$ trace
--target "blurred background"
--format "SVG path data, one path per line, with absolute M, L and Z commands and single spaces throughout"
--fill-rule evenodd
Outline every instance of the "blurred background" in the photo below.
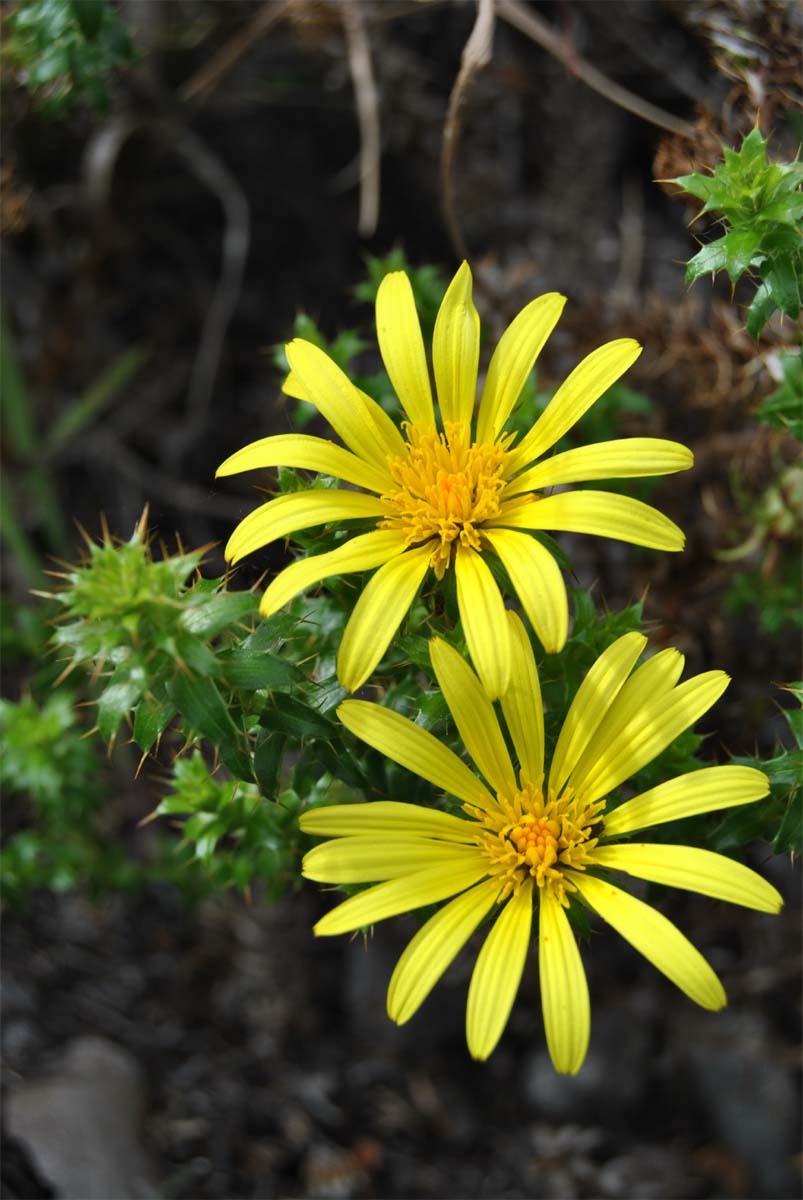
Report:
M 223 574 L 221 544 L 258 496 L 251 476 L 214 482 L 217 463 L 248 441 L 296 427 L 296 404 L 281 396 L 281 346 L 299 327 L 329 341 L 351 330 L 347 358 L 365 374 L 379 369 L 370 299 L 383 272 L 407 262 L 435 298 L 464 255 L 471 261 L 488 354 L 503 327 L 532 296 L 557 289 L 569 297 L 564 317 L 539 361 L 537 389 L 547 394 L 586 353 L 610 337 L 636 336 L 646 349 L 617 392 L 588 415 L 580 437 L 672 436 L 694 448 L 695 470 L 652 484 L 648 497 L 686 530 L 685 554 L 665 557 L 592 538 L 562 538 L 578 581 L 611 608 L 643 598 L 653 641 L 680 647 L 693 671 L 722 666 L 734 681 L 706 725 L 710 755 L 772 753 L 790 740 L 783 683 L 799 678 L 800 448 L 788 431 L 753 419 L 758 406 L 784 386 L 784 362 L 800 333 L 774 318 L 756 343 L 743 329 L 746 292 L 720 281 L 684 287 L 684 265 L 713 227 L 694 201 L 660 180 L 708 168 L 758 122 L 777 157 L 793 158 L 800 141 L 800 7 L 777 1 L 501 0 L 478 7 L 472 0 L 123 0 L 119 4 L 34 0 L 3 5 L 2 81 L 4 694 L 15 702 L 59 673 L 42 654 L 50 613 L 29 594 L 51 586 L 43 572 L 80 556 L 81 532 L 129 537 L 146 503 L 152 528 L 171 547 L 209 544 L 207 574 Z M 576 1079 L 555 1076 L 544 1046 L 534 969 L 529 969 L 501 1048 L 484 1067 L 467 1058 L 462 1024 L 471 957 L 461 958 L 411 1025 L 399 1030 L 384 1017 L 384 988 L 413 925 L 395 920 L 370 940 L 314 943 L 310 927 L 332 900 L 310 886 L 274 905 L 230 893 L 188 900 L 167 879 L 121 890 L 117 874 L 87 890 L 81 864 L 62 862 L 5 913 L 2 1048 L 6 1097 L 2 1195 L 100 1197 L 782 1197 L 799 1195 L 800 1002 L 799 867 L 757 844 L 752 860 L 790 899 L 779 919 L 729 908 L 698 896 L 667 896 L 662 908 L 692 936 L 724 979 L 731 1006 L 717 1017 L 697 1010 L 613 935 L 593 938 L 585 953 L 594 1011 L 590 1056 Z M 104 796 L 100 824 L 112 856 L 135 863 L 148 857 L 150 831 L 137 825 L 160 798 L 160 762 L 138 767 L 133 746 L 107 757 L 83 741 Z M 31 827 L 31 806 L 15 787 L 7 788 L 6 837 Z M 243 567 L 234 586 L 249 586 L 279 559 L 262 554 Z

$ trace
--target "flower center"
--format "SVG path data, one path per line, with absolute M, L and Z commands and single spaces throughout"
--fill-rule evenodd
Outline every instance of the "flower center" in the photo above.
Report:
M 498 878 L 503 885 L 500 902 L 515 894 L 528 877 L 532 877 L 538 888 L 549 888 L 563 905 L 567 905 L 566 892 L 576 890 L 564 873 L 564 868 L 583 870 L 593 862 L 593 852 L 599 838 L 592 835 L 605 805 L 604 799 L 590 805 L 567 789 L 558 799 L 552 794 L 545 798 L 541 789 L 522 780 L 522 787 L 511 800 L 498 796 L 499 811 L 472 814 L 481 818 L 483 829 L 477 835 L 477 843 L 488 859 L 489 876 Z
M 440 580 L 450 563 L 453 543 L 458 539 L 467 547 L 482 549 L 478 526 L 499 514 L 500 496 L 506 482 L 503 472 L 508 455 L 505 448 L 510 438 L 488 443 L 471 443 L 459 424 L 446 423 L 444 435 L 412 425 L 405 426 L 408 445 L 408 456 L 388 458 L 389 471 L 398 488 L 381 497 L 386 514 L 380 527 L 402 530 L 407 546 L 431 541 L 433 545 L 430 563 Z

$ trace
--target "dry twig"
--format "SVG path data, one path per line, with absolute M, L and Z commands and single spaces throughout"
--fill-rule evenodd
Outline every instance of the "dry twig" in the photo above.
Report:
M 213 58 L 187 80 L 179 90 L 179 97 L 183 102 L 196 101 L 216 87 L 224 75 L 229 71 L 260 37 L 287 14 L 294 0 L 280 0 L 276 3 L 270 2 L 263 5 L 249 24 L 227 42 Z
M 520 0 L 496 0 L 496 6 L 499 16 L 550 53 L 585 84 L 613 103 L 652 124 L 684 137 L 692 138 L 695 133 L 694 126 L 641 98 L 615 82 L 576 53 L 557 32 L 532 9 L 523 5 Z
M 360 236 L 369 237 L 375 232 L 379 213 L 381 147 L 378 96 L 373 71 L 370 48 L 360 0 L 341 0 L 340 4 L 346 39 L 349 63 L 354 90 L 360 134 L 360 195 L 358 229 Z
M 463 51 L 460 70 L 450 96 L 444 129 L 441 159 L 441 190 L 443 210 L 448 232 L 458 257 L 465 260 L 468 256 L 465 244 L 456 214 L 454 199 L 454 164 L 459 138 L 462 109 L 476 74 L 490 62 L 492 55 L 495 20 L 495 0 L 478 0 L 478 8 L 476 21 Z

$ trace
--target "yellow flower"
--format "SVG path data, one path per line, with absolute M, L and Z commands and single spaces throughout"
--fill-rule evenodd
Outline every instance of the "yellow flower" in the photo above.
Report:
M 692 453 L 679 443 L 653 438 L 618 439 L 542 458 L 638 357 L 641 347 L 632 339 L 617 339 L 593 351 L 571 373 L 520 443 L 502 430 L 542 347 L 560 316 L 566 298 L 551 292 L 527 304 L 502 335 L 488 368 L 475 423 L 473 419 L 479 360 L 479 317 L 472 301 L 470 268 L 464 262 L 446 292 L 435 323 L 432 356 L 442 426 L 437 425 L 423 340 L 409 280 L 403 271 L 386 275 L 377 293 L 376 320 L 381 355 L 406 416 L 401 432 L 378 404 L 357 388 L 321 349 L 298 338 L 285 348 L 291 369 L 283 390 L 316 406 L 348 448 L 305 434 L 278 435 L 254 442 L 224 461 L 217 475 L 279 465 L 326 473 L 358 488 L 312 489 L 277 497 L 256 509 L 237 526 L 225 549 L 231 563 L 277 539 L 320 524 L 356 519 L 375 520 L 377 529 L 351 538 L 334 550 L 294 562 L 275 578 L 263 596 L 259 611 L 270 617 L 299 592 L 332 575 L 378 568 L 361 594 L 346 627 L 338 655 L 338 676 L 350 692 L 360 687 L 379 663 L 430 567 L 439 579 L 454 566 L 461 623 L 471 657 L 490 697 L 499 697 L 510 677 L 511 653 L 502 598 L 485 556 L 497 554 L 545 650 L 554 653 L 564 648 L 568 627 L 568 602 L 563 578 L 552 555 L 530 532 L 540 530 L 584 532 L 672 552 L 683 549 L 684 536 L 675 524 L 653 508 L 630 497 L 598 490 L 565 491 L 542 497 L 543 489 L 578 481 L 672 473 L 692 466 Z
M 704 957 L 666 917 L 608 880 L 609 870 L 697 892 L 761 911 L 778 912 L 783 900 L 774 888 L 748 867 L 705 849 L 619 840 L 623 836 L 679 818 L 756 801 L 768 793 L 768 781 L 761 771 L 739 765 L 708 767 L 673 779 L 612 807 L 615 790 L 649 762 L 717 700 L 729 681 L 722 671 L 710 671 L 678 684 L 684 658 L 674 649 L 664 650 L 633 670 L 647 639 L 635 632 L 621 637 L 598 658 L 575 695 L 545 773 L 543 715 L 537 672 L 528 637 L 517 615 L 506 613 L 512 650 L 511 685 L 500 704 L 519 768 L 515 769 L 493 706 L 476 675 L 455 650 L 438 638 L 429 643 L 433 667 L 463 742 L 485 782 L 430 733 L 399 714 L 372 703 L 346 700 L 338 710 L 341 720 L 357 737 L 460 800 L 466 817 L 407 803 L 385 801 L 317 808 L 301 815 L 304 832 L 331 838 L 306 854 L 302 873 L 311 879 L 332 884 L 376 884 L 338 905 L 315 926 L 316 935 L 343 934 L 406 911 L 450 899 L 413 937 L 395 968 L 388 990 L 388 1013 L 398 1024 L 409 1020 L 484 917 L 497 916 L 477 958 L 468 993 L 466 1029 L 469 1049 L 476 1059 L 488 1058 L 504 1030 L 520 981 L 537 912 L 542 1010 L 550 1055 L 558 1072 L 575 1073 L 584 1061 L 591 1025 L 588 989 L 580 955 L 566 912 L 571 897 L 592 908 L 699 1005 L 716 1011 L 727 1003 L 722 986 Z

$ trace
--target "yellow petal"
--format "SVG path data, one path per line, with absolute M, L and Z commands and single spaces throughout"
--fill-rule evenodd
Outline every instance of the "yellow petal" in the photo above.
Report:
M 597 847 L 594 852 L 595 865 L 623 871 L 638 878 L 695 892 L 763 912 L 778 913 L 783 905 L 783 899 L 777 890 L 753 870 L 722 855 L 700 848 L 667 844 L 630 843 L 624 845 Z
M 582 781 L 583 793 L 589 804 L 605 795 L 652 760 L 677 736 L 691 725 L 717 701 L 729 683 L 729 678 L 723 671 L 710 671 L 692 678 L 674 689 L 669 695 L 662 693 L 645 702 L 641 709 L 600 757 Z
M 496 699 L 507 689 L 510 675 L 510 652 L 509 633 L 503 600 L 490 570 L 476 551 L 458 544 L 455 561 L 458 606 L 468 649 L 476 671 L 490 699 Z
M 495 791 L 509 797 L 516 789 L 515 775 L 492 704 L 476 676 L 458 652 L 440 638 L 433 638 L 429 644 L 431 661 L 442 692 L 453 717 L 464 745 L 477 767 Z
M 668 781 L 627 801 L 603 818 L 605 836 L 617 836 L 689 816 L 754 802 L 769 794 L 769 782 L 765 774 L 753 768 L 735 765 L 727 765 L 701 769 Z
M 545 650 L 549 653 L 558 653 L 563 649 L 568 635 L 568 601 L 565 584 L 557 562 L 544 546 L 528 534 L 506 529 L 483 529 L 483 536 L 500 558 L 506 569 L 513 587 Z
M 282 385 L 282 391 L 290 397 L 312 403 L 309 392 L 303 384 L 297 373 L 290 370 L 287 375 Z
M 433 337 L 433 366 L 442 422 L 457 422 L 468 432 L 475 401 L 479 353 L 480 320 L 472 299 L 472 277 L 467 263 L 463 262 L 446 292 L 436 319 Z
M 487 523 L 492 527 L 552 530 L 582 533 L 606 537 L 664 551 L 681 551 L 685 543 L 684 534 L 672 521 L 654 508 L 628 496 L 588 489 L 555 494 L 523 504 L 502 506 L 499 516 Z
M 518 757 L 521 773 L 536 787 L 540 786 L 544 769 L 544 717 L 538 673 L 530 642 L 520 618 L 509 610 L 507 615 L 511 638 L 512 664 L 510 683 L 501 700 L 504 717 Z
M 381 659 L 415 597 L 428 568 L 431 549 L 425 545 L 410 550 L 392 559 L 377 570 L 363 590 L 354 607 L 341 639 L 337 660 L 337 673 L 342 685 L 349 691 L 356 691 L 370 675 Z
M 576 791 L 582 789 L 586 780 L 602 758 L 610 752 L 632 720 L 643 710 L 644 706 L 661 695 L 668 697 L 681 675 L 685 659 L 676 649 L 670 647 L 656 654 L 636 669 L 624 684 L 608 707 L 594 734 L 570 776 L 570 786 Z
M 301 434 L 288 434 L 263 438 L 248 445 L 226 459 L 216 471 L 216 477 L 227 476 L 254 469 L 281 466 L 309 470 L 330 475 L 381 494 L 387 492 L 392 485 L 391 477 L 385 467 L 374 466 L 334 443 L 320 438 Z
M 500 889 L 497 880 L 487 880 L 453 900 L 431 918 L 414 936 L 399 959 L 390 981 L 387 998 L 387 1011 L 391 1019 L 401 1025 L 412 1017 L 462 948 L 480 921 L 493 904 Z
M 510 470 L 519 470 L 557 443 L 560 439 L 620 376 L 634 363 L 641 353 L 641 347 L 633 339 L 619 339 L 601 346 L 583 359 L 559 388 L 533 427 L 513 453 L 510 463 Z
M 410 911 L 435 903 L 461 892 L 475 884 L 487 874 L 487 863 L 476 847 L 466 847 L 465 862 L 455 863 L 450 860 L 403 877 L 378 884 L 346 900 L 322 918 L 313 929 L 317 936 L 331 936 L 349 932 L 405 912 Z
M 546 887 L 541 893 L 539 928 L 539 969 L 543 1018 L 549 1053 L 556 1071 L 563 1074 L 575 1074 L 581 1067 L 586 1055 L 590 1033 L 590 1005 L 587 981 L 577 943 L 564 909 Z
M 430 865 L 465 862 L 468 847 L 460 844 L 448 844 L 422 837 L 404 838 L 397 836 L 379 835 L 375 832 L 370 835 L 339 837 L 314 848 L 303 857 L 302 870 L 304 877 L 315 881 L 334 884 L 353 884 L 383 881 L 411 874 Z
M 512 481 L 504 490 L 505 497 L 556 485 L 590 480 L 662 475 L 677 472 L 692 467 L 694 460 L 692 452 L 680 443 L 654 438 L 627 438 L 588 445 L 569 450 L 544 460 Z
M 325 488 L 317 488 L 279 496 L 254 510 L 236 526 L 226 546 L 224 554 L 227 561 L 235 563 L 247 555 L 277 539 L 299 530 L 335 521 L 382 517 L 383 511 L 381 501 L 376 497 L 357 492 Z
M 558 795 L 563 786 L 631 671 L 647 642 L 646 636 L 633 632 L 619 638 L 598 657 L 581 684 L 565 718 L 554 752 L 549 777 L 549 789 Z
M 424 345 L 412 289 L 407 275 L 402 271 L 386 274 L 378 290 L 376 300 L 376 323 L 379 346 L 388 375 L 410 422 L 426 428 L 435 428 L 434 411 Z
M 466 1033 L 469 1050 L 473 1058 L 482 1061 L 488 1058 L 495 1048 L 507 1023 L 520 983 L 530 942 L 533 904 L 532 899 L 532 880 L 528 879 L 513 898 L 506 904 L 485 941 L 477 959 L 470 983 L 466 1016 Z
M 566 873 L 591 907 L 637 950 L 693 1000 L 705 1008 L 716 1011 L 726 1006 L 726 995 L 718 978 L 702 955 L 680 931 L 665 917 L 650 906 L 609 883 L 574 871 Z
M 323 350 L 302 339 L 295 339 L 286 346 L 286 354 L 292 370 L 292 377 L 298 379 L 308 401 L 314 404 L 347 446 L 357 455 L 378 468 L 384 467 L 388 454 L 398 456 L 404 452 L 404 440 L 381 407 L 355 387 L 344 373 Z
M 304 833 L 316 836 L 371 836 L 375 841 L 381 837 L 399 837 L 408 839 L 412 837 L 435 838 L 449 842 L 473 843 L 477 823 L 438 810 L 396 801 L 376 801 L 365 803 L 354 803 L 339 805 L 323 805 L 303 812 L 299 819 L 299 826 Z M 349 707 L 365 703 L 346 701 Z
M 404 552 L 404 536 L 395 530 L 378 530 L 373 532 L 355 536 L 334 550 L 321 554 L 297 559 L 277 575 L 265 592 L 260 603 L 260 612 L 263 617 L 269 617 L 280 609 L 297 594 L 330 576 L 375 568 Z
M 560 316 L 566 301 L 565 297 L 556 293 L 548 293 L 532 301 L 517 315 L 502 335 L 490 362 L 479 408 L 476 438 L 478 442 L 493 441 L 502 429 L 517 400 L 539 354 Z
M 472 805 L 482 808 L 495 808 L 493 798 L 478 778 L 474 775 L 463 761 L 428 731 L 400 714 L 367 701 L 345 701 L 338 707 L 337 714 L 342 723 L 357 737 L 383 754 L 448 793 Z

